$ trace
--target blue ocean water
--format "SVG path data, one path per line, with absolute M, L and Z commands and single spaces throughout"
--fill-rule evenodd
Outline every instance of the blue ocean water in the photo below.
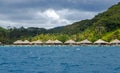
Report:
M 23 47 L 17 46 L 18 47 L 12 46 L 1 46 L 0 49 L 0 73 L 120 73 L 120 46 L 118 47 L 113 46 L 109 47 L 106 46 L 102 47 L 104 46 L 99 47 L 101 46 L 21 46 Z

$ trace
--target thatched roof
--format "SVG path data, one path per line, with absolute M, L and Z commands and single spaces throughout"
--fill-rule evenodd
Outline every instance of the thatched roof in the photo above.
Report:
M 110 42 L 112 44 L 120 44 L 120 40 L 116 39 Z
M 48 44 L 50 43 L 50 44 L 55 42 L 51 40 L 47 40 L 49 41 L 44 42 Z
M 76 42 L 79 44 L 91 44 L 92 42 L 86 39 L 80 42 Z
M 31 42 L 34 44 L 39 44 L 44 43 L 39 40 L 36 41 Z
M 22 40 L 18 40 L 13 43 L 15 44 L 29 44 L 31 43 L 27 40 L 23 41 Z
M 22 43 L 24 44 L 28 44 L 31 43 L 27 40 L 26 40 Z
M 69 40 L 65 42 L 66 44 L 75 43 L 77 43 L 73 40 Z
M 56 40 L 52 42 L 57 43 L 63 44 L 62 43 L 62 42 L 58 40 Z
M 107 44 L 109 42 L 104 41 L 101 39 L 98 40 L 93 43 L 98 44 Z
M 20 44 L 24 42 L 22 40 L 18 40 L 13 43 L 15 44 Z

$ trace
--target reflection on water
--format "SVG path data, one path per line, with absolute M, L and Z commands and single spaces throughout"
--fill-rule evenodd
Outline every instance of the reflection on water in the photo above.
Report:
M 79 47 L 81 46 L 53 46 L 49 47 L 45 46 L 33 46 L 21 47 L 5 46 L 1 46 L 0 49 L 0 73 L 120 73 L 120 47 L 115 46 L 113 47 L 106 47 L 88 46 L 90 47 L 85 46 Z

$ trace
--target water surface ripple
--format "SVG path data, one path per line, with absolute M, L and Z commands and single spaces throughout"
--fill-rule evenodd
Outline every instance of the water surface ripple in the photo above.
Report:
M 1 46 L 0 49 L 0 73 L 120 73 L 120 47 L 118 46 L 107 46 L 102 47 L 96 46 L 59 46 L 25 46 L 21 47 L 9 46 Z

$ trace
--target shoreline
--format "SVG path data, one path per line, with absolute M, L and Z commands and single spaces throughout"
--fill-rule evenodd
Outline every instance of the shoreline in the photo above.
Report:
M 76 46 L 81 47 L 92 47 L 90 46 L 99 47 L 105 47 L 103 46 L 108 47 L 120 47 L 120 45 L 0 45 L 0 47 L 5 47 L 3 46 L 8 47 L 66 47 L 64 46 L 68 47 L 66 46 L 71 47 L 78 47 Z

